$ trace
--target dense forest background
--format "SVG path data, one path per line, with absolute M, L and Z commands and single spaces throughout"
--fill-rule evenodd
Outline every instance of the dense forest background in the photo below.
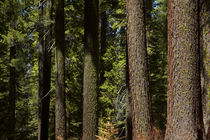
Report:
M 110 136 L 109 140 L 126 136 L 127 140 L 131 139 L 131 119 L 130 100 L 128 80 L 127 37 L 126 0 L 99 0 L 96 19 L 92 18 L 93 15 L 87 15 L 95 10 L 93 9 L 85 10 L 85 4 L 84 0 L 6 0 L 1 0 L 0 3 L 0 125 L 0 139 L 5 140 L 26 140 L 41 139 L 43 132 L 51 140 L 55 139 L 56 133 L 63 133 L 56 130 L 56 98 L 62 98 L 64 108 L 63 113 L 65 120 L 59 124 L 65 123 L 65 134 L 67 139 L 71 140 L 82 139 L 83 130 L 85 127 L 83 123 L 84 103 L 83 103 L 84 83 L 86 83 L 84 76 L 85 64 L 89 59 L 85 53 L 90 50 L 85 48 L 85 41 L 88 35 L 87 31 L 92 33 L 90 28 L 97 32 L 99 48 L 92 48 L 100 52 L 94 56 L 99 60 L 96 70 L 98 71 L 97 87 L 97 124 L 96 129 L 98 128 L 96 135 L 103 136 L 103 132 L 107 132 Z M 152 122 L 155 130 L 161 138 L 165 132 L 167 121 L 167 56 L 168 44 L 167 33 L 168 0 L 146 0 L 144 4 L 145 11 L 145 33 L 146 37 L 149 80 L 149 90 L 151 97 L 151 110 Z M 202 9 L 202 5 L 207 5 L 205 0 L 203 4 L 199 4 L 201 8 L 200 13 L 200 34 L 201 52 L 200 62 L 201 84 L 204 125 L 209 124 L 209 108 L 210 88 L 209 84 L 210 70 L 210 49 L 209 10 Z M 65 95 L 57 97 L 57 87 L 61 83 L 60 89 Z M 42 126 L 42 118 L 48 119 L 45 126 Z M 98 22 L 98 29 L 94 29 L 94 20 Z M 65 73 L 65 79 L 59 78 L 60 73 Z M 87 17 L 93 20 L 92 23 L 85 23 L 88 21 Z M 92 64 L 86 64 L 86 67 L 92 67 Z M 62 59 L 65 64 L 61 65 Z M 65 50 L 61 47 L 65 46 Z

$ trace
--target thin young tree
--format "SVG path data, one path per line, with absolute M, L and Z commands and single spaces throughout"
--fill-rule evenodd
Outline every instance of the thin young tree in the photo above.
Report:
M 56 45 L 55 55 L 56 75 L 56 81 L 55 79 L 56 85 L 55 84 L 56 92 L 56 100 L 55 111 L 55 115 L 56 121 L 55 119 L 56 125 L 56 140 L 66 140 L 66 122 L 65 103 L 65 62 L 64 64 L 65 58 L 65 52 L 64 33 L 64 0 L 56 0 L 54 1 L 55 7 L 55 47 Z
M 131 97 L 131 105 L 132 127 L 132 136 L 133 140 L 143 139 L 147 139 L 150 140 L 152 136 L 151 135 L 152 126 L 151 107 L 151 99 L 149 91 L 149 85 L 147 57 L 146 41 L 145 18 L 145 7 L 144 0 L 127 0 L 127 34 L 128 56 L 129 79 L 129 90 Z
M 9 99 L 8 116 L 8 140 L 14 140 L 15 138 L 15 129 L 16 119 L 15 115 L 16 103 L 17 83 L 17 73 L 15 64 L 13 63 L 16 58 L 17 52 L 17 47 L 18 41 L 15 39 L 14 38 L 12 45 L 9 50 L 10 52 L 9 58 L 11 63 L 9 67 Z M 15 30 L 16 29 L 17 19 L 16 15 L 15 14 L 16 11 L 14 10 L 17 10 L 15 5 L 17 4 L 16 1 L 9 1 L 9 6 L 8 11 L 11 15 L 10 20 L 10 27 Z
M 16 94 L 16 70 L 14 64 L 12 67 L 12 64 L 9 68 L 10 77 L 9 80 L 9 105 L 8 112 L 9 120 L 8 124 L 9 122 L 8 130 L 9 128 L 8 133 L 8 140 L 14 140 L 15 138 L 15 108 L 16 104 L 15 106 Z M 11 46 L 10 49 L 10 62 L 12 62 L 16 57 L 16 46 Z
M 129 65 L 128 58 L 128 45 L 126 41 L 126 69 L 125 68 L 126 72 L 126 76 L 125 74 L 126 78 L 126 103 L 127 104 L 126 111 L 126 117 L 125 132 L 125 138 L 126 136 L 125 140 L 132 140 L 132 124 L 131 109 L 131 100 L 129 90 L 130 92 L 129 87 L 130 89 L 129 84 L 129 68 L 128 63 Z M 126 36 L 127 38 L 127 33 Z M 127 41 L 129 40 L 125 40 Z
M 38 139 L 40 140 L 44 140 L 48 139 L 48 133 L 49 117 L 49 113 L 50 94 L 50 89 L 51 69 L 51 58 L 50 43 L 52 38 L 51 33 L 51 26 L 49 25 L 45 30 L 43 26 L 40 27 L 39 34 L 39 45 L 40 43 L 39 50 L 39 102 L 39 117 L 38 122 L 39 120 L 38 127 Z M 51 0 L 48 0 L 47 3 L 46 15 L 49 21 L 51 18 Z M 40 15 L 40 19 L 42 22 L 43 16 L 43 7 L 41 4 L 40 8 L 41 10 Z M 46 33 L 43 32 L 46 31 Z
M 168 3 L 168 85 L 167 118 L 167 126 L 166 131 L 165 140 L 203 140 L 202 112 L 201 105 L 201 97 L 200 76 L 199 43 L 199 4 L 199 0 L 184 0 L 180 1 L 174 0 L 169 0 Z
M 99 51 L 98 30 L 98 0 L 85 0 L 85 42 L 84 46 L 85 50 L 84 67 L 83 86 L 83 133 L 82 140 L 92 140 L 96 139 L 95 134 L 96 136 L 97 128 L 97 104 L 98 84 L 99 63 Z

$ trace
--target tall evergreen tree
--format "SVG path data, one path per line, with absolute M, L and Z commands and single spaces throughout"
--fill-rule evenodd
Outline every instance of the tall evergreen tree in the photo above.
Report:
M 201 107 L 201 89 L 200 84 L 199 45 L 199 34 L 198 30 L 199 24 L 199 6 L 199 0 L 185 0 L 181 1 L 173 0 L 169 0 L 168 3 L 168 82 L 167 123 L 166 133 L 165 140 L 169 140 L 174 139 L 179 140 L 202 140 L 203 138 L 202 112 Z
M 149 83 L 147 63 L 147 55 L 146 42 L 145 19 L 145 12 L 144 8 L 145 8 L 144 0 L 127 0 L 127 32 L 128 56 L 129 78 L 129 85 L 131 97 L 132 124 L 133 130 L 132 129 L 133 135 L 133 140 L 136 140 L 140 138 L 151 139 L 152 120 L 151 115 L 151 102 L 149 90 Z
M 96 136 L 97 128 L 97 101 L 98 87 L 99 57 L 99 51 L 98 30 L 98 0 L 85 0 L 85 40 L 84 44 L 85 50 L 84 66 L 83 87 L 83 134 L 82 139 L 85 140 L 92 140 L 96 139 L 95 134 Z
M 64 33 L 64 0 L 55 0 L 55 38 L 56 44 L 55 42 L 56 47 L 55 54 L 56 75 L 55 79 L 56 77 L 55 83 L 56 81 L 56 102 L 55 113 L 56 121 L 55 119 L 56 125 L 56 140 L 66 140 L 66 126 L 65 99 L 65 52 Z
M 9 102 L 8 115 L 9 113 L 8 126 L 8 140 L 14 140 L 15 138 L 15 125 L 16 121 L 15 116 L 16 100 L 16 96 L 17 90 L 16 91 L 17 86 L 16 75 L 17 75 L 15 66 L 14 62 L 16 58 L 16 54 L 17 46 L 18 43 L 16 39 L 13 39 L 12 45 L 10 47 L 10 63 L 11 63 L 9 67 Z M 16 1 L 9 1 L 9 5 L 10 7 L 8 10 L 9 13 L 11 17 L 8 19 L 10 19 L 9 24 L 11 25 L 9 25 L 11 29 L 15 30 L 17 25 L 17 19 L 15 16 L 15 11 L 17 7 L 15 7 Z
M 39 52 L 39 110 L 38 137 L 39 140 L 43 140 L 48 139 L 48 135 L 49 115 L 49 109 L 50 97 L 49 95 L 50 91 L 50 87 L 51 67 L 51 52 L 50 50 L 52 37 L 51 33 L 52 33 L 50 24 L 47 28 L 48 29 L 44 29 L 43 25 L 41 25 L 39 33 L 39 45 L 40 43 Z M 51 0 L 48 0 L 47 3 L 46 15 L 48 20 L 52 19 L 51 18 Z M 43 19 L 43 5 L 41 5 L 40 21 L 44 20 Z M 43 1 L 40 2 L 43 3 Z M 43 32 L 46 31 L 46 33 Z

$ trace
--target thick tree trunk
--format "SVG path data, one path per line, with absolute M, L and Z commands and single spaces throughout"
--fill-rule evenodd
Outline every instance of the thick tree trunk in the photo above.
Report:
M 95 134 L 96 136 L 97 128 L 97 104 L 98 84 L 98 75 L 99 69 L 98 71 L 99 63 L 99 55 L 98 57 L 99 52 L 98 31 L 98 0 L 85 0 L 85 50 L 84 67 L 83 88 L 83 135 L 82 139 L 85 140 L 92 140 L 96 139 Z
M 201 87 L 203 98 L 202 96 L 203 102 L 203 118 L 205 131 L 206 135 L 208 135 L 210 136 L 208 133 L 210 133 L 210 98 L 210 2 L 206 0 L 200 0 L 201 11 L 200 12 L 200 18 L 201 42 Z M 210 139 L 210 137 L 209 138 L 206 139 Z
M 56 125 L 56 140 L 66 140 L 66 122 L 65 103 L 65 60 L 65 56 L 64 29 L 64 0 L 55 0 L 55 9 L 56 7 L 55 16 L 55 34 L 56 44 L 55 42 L 56 48 L 55 56 L 56 70 L 56 105 L 55 109 Z
M 148 74 L 147 61 L 146 39 L 145 22 L 144 0 L 127 0 L 127 35 L 128 53 L 129 75 L 129 88 L 131 96 L 131 107 L 133 134 L 133 140 L 143 139 L 147 139 L 150 140 L 152 136 L 151 135 L 152 124 L 151 113 L 151 99 L 150 99 Z
M 180 1 L 174 0 L 169 0 L 168 3 L 168 95 L 167 126 L 165 140 L 202 140 L 203 138 L 202 112 L 201 105 L 201 91 L 200 82 L 199 47 L 199 34 L 198 30 L 199 24 L 199 10 L 198 6 L 199 2 L 198 0 L 184 0 Z
M 14 65 L 10 65 L 9 69 L 10 73 L 9 86 L 9 99 L 8 116 L 9 116 L 8 121 L 8 140 L 14 140 L 15 138 L 15 103 L 16 97 L 15 99 L 16 95 L 16 72 L 15 67 Z M 12 62 L 16 57 L 16 46 L 12 46 L 11 48 L 10 46 L 10 62 Z

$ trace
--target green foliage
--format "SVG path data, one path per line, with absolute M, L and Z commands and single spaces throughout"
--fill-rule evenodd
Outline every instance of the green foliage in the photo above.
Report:
M 77 139 L 81 138 L 82 130 L 82 97 L 82 91 L 83 85 L 82 87 L 83 77 L 83 62 L 84 52 L 83 48 L 84 48 L 83 44 L 84 36 L 84 20 L 83 22 L 84 16 L 84 5 L 83 0 L 78 0 L 76 1 L 69 1 L 66 3 L 65 12 L 66 16 L 65 20 L 66 26 L 65 24 L 66 29 L 65 33 L 66 37 L 66 72 L 66 100 L 67 122 L 67 130 L 68 138 L 71 137 L 75 139 Z
M 154 122 L 155 126 L 161 129 L 165 129 L 166 119 L 166 104 L 167 82 L 167 15 L 167 1 L 163 0 L 155 0 L 153 4 L 153 8 L 151 12 L 152 17 L 151 17 L 150 21 L 147 22 L 148 46 L 149 65 L 150 79 L 150 90 L 152 97 L 152 109 Z
M 7 136 L 7 127 L 8 121 L 7 116 L 9 85 L 9 66 L 16 67 L 18 86 L 17 85 L 16 105 L 16 139 L 37 139 L 38 115 L 38 74 L 39 70 L 38 65 L 39 33 L 40 27 L 45 27 L 54 22 L 46 17 L 39 19 L 40 9 L 38 0 L 1 0 L 0 5 L 0 94 L 0 128 L 0 139 L 5 139 Z M 127 95 L 125 91 L 126 77 L 126 13 L 125 0 L 100 0 L 100 13 L 106 11 L 108 23 L 106 34 L 106 49 L 105 54 L 101 56 L 104 62 L 104 73 L 105 81 L 99 85 L 99 126 L 108 129 L 105 125 L 108 121 L 112 126 L 120 128 L 116 132 L 120 133 L 125 129 L 126 107 L 128 106 L 125 99 Z M 82 95 L 84 47 L 84 0 L 71 0 L 65 2 L 65 29 L 66 61 L 65 59 L 66 91 L 67 133 L 68 138 L 77 139 L 81 139 L 82 129 Z M 150 78 L 150 86 L 152 97 L 153 113 L 155 125 L 159 128 L 164 129 L 166 120 L 166 70 L 167 32 L 166 14 L 167 16 L 167 4 L 165 0 L 155 0 L 152 7 L 151 19 L 147 19 L 148 51 Z M 50 108 L 50 116 L 49 135 L 50 139 L 55 139 L 55 94 L 54 92 L 55 86 L 54 46 L 52 46 L 51 86 L 52 90 L 50 94 L 51 99 Z M 17 47 L 16 59 L 9 60 L 9 49 L 13 46 Z M 110 114 L 112 124 L 108 118 Z M 44 15 L 46 12 L 45 5 L 44 7 Z M 48 31 L 44 30 L 45 34 Z

